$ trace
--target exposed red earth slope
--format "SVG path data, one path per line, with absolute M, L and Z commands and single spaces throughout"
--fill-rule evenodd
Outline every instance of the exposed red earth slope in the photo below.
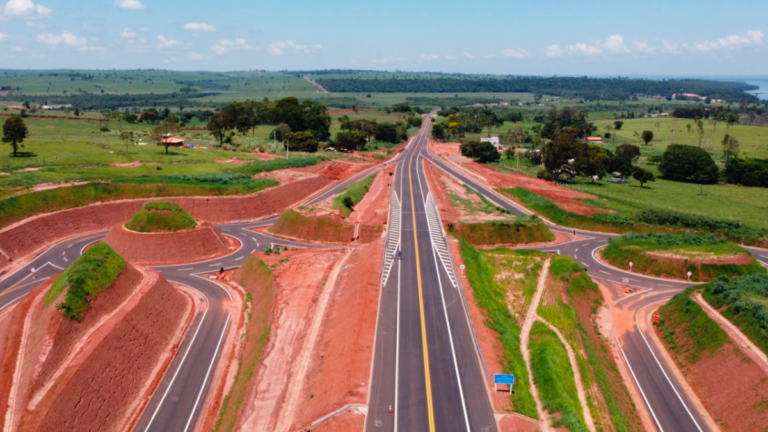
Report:
M 192 303 L 189 297 L 177 291 L 156 272 L 128 265 L 112 286 L 91 301 L 91 307 L 81 322 L 67 320 L 55 307 L 55 301 L 45 307 L 44 298 L 54 278 L 38 287 L 15 308 L 2 360 L 2 400 L 0 422 L 4 422 L 9 392 L 11 396 L 12 424 L 22 430 L 58 431 L 63 430 L 129 430 L 140 415 L 177 349 L 190 320 Z M 15 380 L 16 386 L 6 385 Z M 3 424 L 5 430 L 11 425 Z
M 569 211 L 580 214 L 592 214 L 603 210 L 589 205 L 579 200 L 587 198 L 596 198 L 595 196 L 572 190 L 558 184 L 522 174 L 513 172 L 500 172 L 494 168 L 475 162 L 460 155 L 459 143 L 442 143 L 430 142 L 430 149 L 434 154 L 472 174 L 491 187 L 498 189 L 507 189 L 517 187 L 521 187 L 549 199 L 563 209 Z
M 129 230 L 120 224 L 112 228 L 103 241 L 108 244 L 130 263 L 137 264 L 170 264 L 201 261 L 225 255 L 231 252 L 230 248 L 234 248 L 238 246 L 237 242 L 223 235 L 209 223 L 201 221 L 195 229 L 186 231 L 155 233 L 141 233 Z
M 298 430 L 309 425 L 313 421 L 347 404 L 363 404 L 367 402 L 380 287 L 378 276 L 384 239 L 380 239 L 372 244 L 356 249 L 343 265 L 343 269 L 337 278 L 320 331 L 321 337 L 312 355 L 312 361 L 303 385 L 303 394 L 312 394 L 313 398 L 304 398 L 290 430 Z M 356 430 L 361 430 L 364 416 L 345 413 L 344 418 L 349 418 L 349 424 L 354 426 L 361 425 Z M 347 424 L 347 420 L 338 419 L 337 423 Z M 354 430 L 342 428 L 339 424 L 339 429 L 324 429 L 329 430 Z
M 16 261 L 49 245 L 68 237 L 103 230 L 107 230 L 118 224 L 126 221 L 136 214 L 148 199 L 107 202 L 32 217 L 4 229 L 0 231 L 0 248 Z M 213 223 L 219 223 L 258 219 L 271 216 L 300 201 L 330 184 L 329 180 L 322 176 L 305 179 L 247 196 L 225 197 L 200 197 L 164 198 L 161 200 L 180 204 L 193 218 Z M 0 260 L 0 269 L 9 266 L 3 256 Z

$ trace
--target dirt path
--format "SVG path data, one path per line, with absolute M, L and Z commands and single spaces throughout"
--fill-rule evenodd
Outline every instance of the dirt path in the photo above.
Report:
M 323 93 L 330 96 L 334 95 L 319 84 L 307 76 L 302 77 L 308 82 L 316 87 Z
M 717 322 L 720 326 L 728 335 L 735 345 L 739 346 L 742 352 L 751 359 L 768 375 L 768 356 L 758 347 L 737 327 L 729 320 L 723 316 L 703 298 L 700 292 L 696 292 L 691 298 L 700 305 L 710 318 Z
M 330 299 L 336 285 L 336 281 L 343 265 L 346 263 L 352 253 L 352 249 L 348 249 L 342 257 L 337 262 L 326 281 L 323 283 L 324 289 L 320 297 L 309 331 L 309 340 L 304 344 L 299 358 L 300 360 L 298 373 L 292 380 L 295 384 L 290 386 L 285 398 L 285 402 L 279 420 L 275 429 L 277 431 L 287 431 L 293 421 L 298 402 L 299 396 L 302 392 L 307 372 L 322 323 L 325 316 L 325 312 Z
M 535 293 L 531 305 L 528 310 L 526 316 L 521 332 L 521 349 L 531 383 L 530 389 L 535 401 L 538 414 L 541 420 L 540 425 L 543 432 L 551 432 L 551 427 L 548 417 L 545 412 L 539 396 L 538 390 L 533 379 L 533 375 L 530 364 L 531 362 L 531 356 L 528 348 L 531 330 L 533 323 L 539 318 L 536 312 L 546 285 L 547 276 L 550 264 L 550 259 L 546 259 L 542 268 Z
M 566 340 L 563 334 L 553 325 L 542 318 L 538 319 L 550 328 L 558 336 L 565 347 L 573 370 L 577 391 L 577 393 L 582 405 L 583 416 L 587 427 L 590 431 L 595 431 L 596 429 L 591 413 L 587 404 L 587 400 L 575 353 L 570 345 Z

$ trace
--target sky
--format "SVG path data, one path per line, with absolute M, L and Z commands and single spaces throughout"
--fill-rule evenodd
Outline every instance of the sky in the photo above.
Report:
M 253 0 L 0 0 L 0 69 L 132 69 L 145 68 L 218 71 L 243 70 L 288 70 L 345 69 L 422 71 L 530 75 L 601 75 L 768 76 L 768 2 L 764 0 L 706 0 L 582 1 L 527 0 L 421 1 L 391 0 L 384 2 L 337 0 L 312 1 L 300 0 L 265 1 Z

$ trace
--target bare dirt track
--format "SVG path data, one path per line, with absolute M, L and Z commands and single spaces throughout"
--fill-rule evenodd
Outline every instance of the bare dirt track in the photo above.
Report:
M 186 231 L 159 233 L 140 233 L 128 230 L 121 224 L 112 228 L 103 241 L 111 246 L 128 261 L 134 264 L 172 264 L 201 261 L 225 255 L 231 252 L 230 248 L 234 248 L 238 246 L 237 242 L 223 235 L 215 228 L 206 222 L 201 222 L 195 229 Z
M 130 428 L 137 419 L 178 347 L 190 317 L 191 302 L 189 297 L 177 291 L 154 271 L 135 269 L 129 265 L 111 287 L 92 300 L 92 305 L 81 322 L 71 321 L 63 317 L 53 304 L 45 307 L 43 299 L 51 283 L 45 283 L 32 292 L 16 309 L 13 320 L 27 331 L 14 333 L 8 341 L 18 343 L 21 349 L 18 356 L 3 356 L 3 383 L 8 375 L 19 374 L 12 392 L 12 424 L 22 430 L 58 431 L 119 430 Z M 14 357 L 22 361 L 17 366 Z
M 0 231 L 0 248 L 15 261 L 21 260 L 26 256 L 40 250 L 65 238 L 94 231 L 107 230 L 118 224 L 129 220 L 148 199 L 106 202 L 68 210 L 34 216 L 4 229 Z M 163 199 L 180 205 L 197 220 L 203 220 L 213 223 L 219 223 L 258 219 L 271 216 L 298 202 L 330 184 L 329 180 L 322 176 L 305 179 L 247 196 L 227 197 L 201 197 L 167 198 Z M 0 267 L 4 263 L 0 260 Z
M 548 181 L 513 172 L 499 172 L 494 168 L 474 162 L 460 155 L 459 143 L 438 143 L 432 142 L 430 148 L 433 153 L 443 158 L 456 167 L 472 174 L 480 180 L 495 189 L 507 189 L 517 187 L 523 188 L 549 199 L 565 210 L 580 214 L 591 214 L 605 210 L 591 206 L 579 200 L 587 198 L 596 198 L 595 196 L 575 191 Z

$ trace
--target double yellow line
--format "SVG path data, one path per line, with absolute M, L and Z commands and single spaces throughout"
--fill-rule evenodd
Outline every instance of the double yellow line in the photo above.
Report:
M 423 355 L 428 413 L 429 427 L 429 432 L 435 432 L 435 426 L 431 384 L 428 347 L 425 318 L 422 282 L 420 268 L 419 249 L 416 225 L 415 206 L 411 168 L 416 151 L 414 151 L 410 157 L 408 166 L 409 178 L 409 184 L 411 199 L 412 210 L 413 230 L 415 246 L 416 262 L 417 277 L 419 301 L 421 326 Z M 417 136 L 417 143 L 419 138 Z

